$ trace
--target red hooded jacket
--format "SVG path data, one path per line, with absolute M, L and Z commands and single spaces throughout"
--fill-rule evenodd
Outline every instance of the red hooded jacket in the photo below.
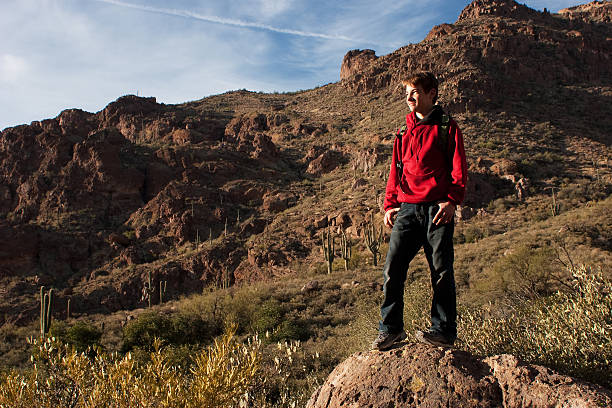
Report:
M 448 145 L 446 151 L 442 148 L 439 133 L 441 120 L 444 113 L 441 107 L 435 105 L 433 110 L 425 117 L 420 122 L 413 111 L 406 116 L 407 130 L 403 133 L 401 152 L 398 152 L 399 144 L 399 137 L 394 142 L 391 167 L 386 189 L 384 208 L 385 212 L 391 208 L 399 207 L 400 203 L 423 203 L 447 200 L 457 205 L 464 200 L 467 177 L 467 168 L 463 138 L 456 122 L 451 119 L 449 125 Z M 400 156 L 403 161 L 403 174 L 400 179 L 396 164 Z

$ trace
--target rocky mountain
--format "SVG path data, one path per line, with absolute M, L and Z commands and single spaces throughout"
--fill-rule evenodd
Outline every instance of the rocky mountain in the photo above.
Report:
M 476 0 L 464 9 L 456 23 L 435 26 L 424 40 L 380 57 L 372 50 L 349 50 L 341 65 L 341 81 L 308 91 L 271 95 L 239 90 L 180 105 L 158 104 L 155 99 L 124 95 L 96 114 L 70 108 L 55 118 L 6 129 L 0 133 L 0 283 L 0 323 L 26 324 L 37 316 L 39 286 L 55 287 L 58 316 L 70 298 L 74 313 L 107 312 L 144 306 L 143 288 L 150 272 L 155 281 L 167 280 L 170 299 L 211 286 L 225 286 L 294 273 L 295 265 L 319 262 L 318 242 L 322 228 L 332 225 L 344 227 L 359 238 L 369 215 L 379 213 L 394 132 L 406 111 L 399 82 L 406 73 L 422 69 L 432 70 L 441 78 L 441 102 L 464 129 L 471 173 L 468 197 L 460 213 L 464 223 L 477 214 L 485 215 L 494 201 L 516 196 L 517 202 L 550 196 L 548 188 L 582 180 L 608 180 L 612 131 L 612 94 L 611 77 L 612 49 L 611 2 L 595 2 L 553 13 L 532 10 L 511 0 Z

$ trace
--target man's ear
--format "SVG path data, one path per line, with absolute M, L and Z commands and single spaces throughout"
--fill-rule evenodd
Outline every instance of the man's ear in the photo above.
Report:
M 434 104 L 436 103 L 438 95 L 438 90 L 436 88 L 432 88 L 430 91 L 430 92 L 432 96 L 432 100 Z

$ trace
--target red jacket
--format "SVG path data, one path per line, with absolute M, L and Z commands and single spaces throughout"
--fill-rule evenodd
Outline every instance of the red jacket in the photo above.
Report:
M 442 108 L 436 105 L 430 114 L 417 123 L 416 113 L 411 113 L 406 116 L 407 131 L 403 134 L 401 155 L 403 162 L 403 176 L 399 179 L 396 163 L 400 155 L 398 151 L 399 145 L 399 137 L 394 140 L 393 153 L 391 167 L 386 189 L 386 195 L 384 203 L 385 212 L 391 208 L 398 207 L 402 202 L 411 203 L 423 203 L 446 200 L 459 204 L 464 200 L 467 177 L 467 168 L 463 138 L 456 122 L 451 119 L 448 130 L 448 148 L 443 151 L 438 133 L 443 112 Z

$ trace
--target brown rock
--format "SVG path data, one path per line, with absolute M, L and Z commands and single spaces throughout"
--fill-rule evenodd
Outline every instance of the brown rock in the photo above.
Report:
M 549 407 L 556 406 L 579 407 L 599 407 L 612 405 L 612 393 L 600 387 L 576 381 L 570 377 L 559 375 L 543 367 L 521 364 L 512 356 L 503 355 L 483 359 L 459 350 L 438 348 L 422 344 L 406 344 L 386 352 L 372 351 L 355 353 L 334 369 L 325 382 L 312 396 L 307 405 L 308 408 L 361 407 L 472 407 L 476 408 L 495 407 Z
M 112 244 L 112 243 L 117 244 L 124 246 L 129 246 L 130 244 L 130 239 L 125 236 L 121 234 L 115 233 L 111 233 L 108 237 L 108 242 Z
M 301 292 L 306 293 L 314 291 L 320 288 L 320 284 L 319 281 L 315 280 L 313 280 L 308 282 L 301 288 Z
M 490 167 L 491 172 L 499 176 L 509 175 L 513 175 L 518 172 L 518 168 L 517 163 L 511 160 L 503 158 L 505 159 L 500 159 L 495 161 Z
M 351 50 L 344 56 L 341 68 L 340 79 L 344 80 L 362 72 L 369 66 L 371 62 L 376 60 L 377 58 L 374 50 L 368 49 L 363 50 Z
M 341 162 L 343 158 L 342 154 L 339 152 L 331 150 L 327 150 L 322 154 L 318 157 L 310 162 L 306 171 L 308 174 L 317 175 L 328 173 L 335 169 Z
M 323 228 L 328 226 L 328 216 L 326 215 L 323 216 L 314 220 L 314 227 L 318 229 Z
M 266 211 L 275 212 L 279 212 L 285 210 L 294 204 L 297 198 L 291 194 L 287 193 L 278 193 L 274 194 L 267 194 L 263 199 L 262 209 Z

